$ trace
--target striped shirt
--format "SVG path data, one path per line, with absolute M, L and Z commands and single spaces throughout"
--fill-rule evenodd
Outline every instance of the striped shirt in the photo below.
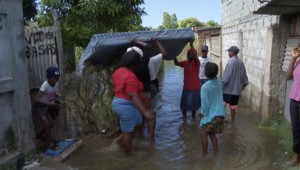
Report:
M 223 93 L 225 94 L 234 95 L 239 95 L 242 90 L 248 85 L 248 79 L 245 66 L 242 60 L 240 60 L 236 55 L 228 60 L 228 64 L 227 64 L 224 72 L 222 78 Z

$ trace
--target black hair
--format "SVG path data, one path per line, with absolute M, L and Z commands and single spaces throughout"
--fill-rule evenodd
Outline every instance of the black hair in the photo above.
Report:
M 133 50 L 128 52 L 127 52 L 123 55 L 121 61 L 122 59 L 122 66 L 127 68 L 134 67 L 136 72 L 138 69 L 139 71 L 141 64 L 142 66 L 141 62 L 141 59 L 140 55 L 135 51 Z
M 216 77 L 218 73 L 219 69 L 217 64 L 209 62 L 205 65 L 205 74 L 208 79 L 212 79 Z

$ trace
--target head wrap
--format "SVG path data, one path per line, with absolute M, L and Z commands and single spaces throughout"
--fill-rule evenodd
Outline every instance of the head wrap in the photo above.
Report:
M 129 52 L 133 50 L 139 54 L 141 58 L 143 57 L 143 53 L 141 49 L 135 46 L 129 48 L 128 47 L 127 52 Z
M 47 67 L 46 74 L 47 79 L 49 79 L 55 76 L 59 77 L 60 75 L 60 73 L 57 67 L 49 67 L 48 69 Z

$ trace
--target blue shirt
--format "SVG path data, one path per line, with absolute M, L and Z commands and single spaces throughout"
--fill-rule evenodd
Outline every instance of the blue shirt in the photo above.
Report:
M 223 98 L 222 83 L 220 79 L 215 78 L 206 82 L 202 87 L 201 90 L 201 108 L 202 106 L 201 114 L 203 115 L 201 119 L 200 126 L 201 127 L 205 124 L 209 123 L 214 117 L 219 116 L 224 116 L 225 118 L 225 110 L 223 100 Z

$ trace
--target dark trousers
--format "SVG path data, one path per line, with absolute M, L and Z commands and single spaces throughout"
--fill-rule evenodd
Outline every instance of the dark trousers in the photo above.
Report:
M 292 128 L 293 138 L 293 151 L 296 153 L 300 153 L 300 102 L 296 101 L 292 99 L 290 101 L 290 115 Z

